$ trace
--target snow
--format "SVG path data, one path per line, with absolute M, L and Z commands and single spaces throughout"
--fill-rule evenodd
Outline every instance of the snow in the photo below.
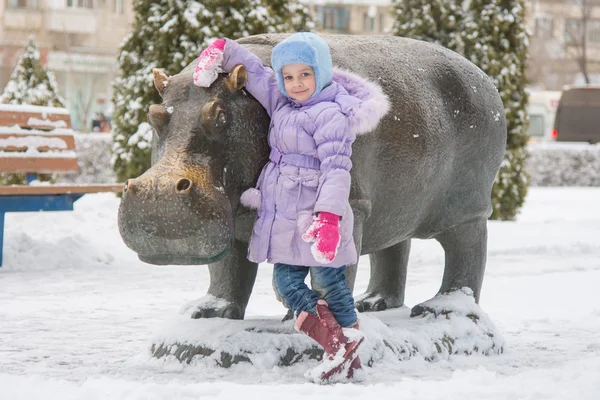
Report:
M 56 149 L 67 149 L 68 147 L 65 141 L 62 139 L 54 137 L 47 137 L 43 136 L 24 136 L 16 137 L 0 138 L 0 149 L 11 147 L 22 148 L 26 148 L 29 155 L 32 153 L 37 153 L 38 148 L 45 146 Z M 13 155 L 15 153 L 11 151 L 9 155 Z M 5 152 L 0 151 L 0 155 Z
M 359 5 L 371 5 L 384 6 L 388 6 L 392 5 L 392 0 L 338 0 L 334 3 L 338 4 Z M 300 0 L 300 3 L 311 3 L 315 5 L 329 5 L 332 1 L 324 0 Z
M 53 121 L 46 119 L 40 119 L 32 117 L 28 119 L 27 125 L 30 126 L 49 126 L 53 128 L 66 128 L 67 126 L 66 122 L 62 120 Z
M 147 122 L 143 122 L 138 126 L 138 130 L 128 139 L 128 146 L 136 146 L 142 149 L 151 148 L 151 142 L 153 129 L 151 125 Z M 121 156 L 122 157 L 126 155 L 124 152 Z
M 148 353 L 149 342 L 186 306 L 205 293 L 209 283 L 207 266 L 153 266 L 142 263 L 120 240 L 116 217 L 119 200 L 109 193 L 88 195 L 75 203 L 75 212 L 8 213 L 5 222 L 4 265 L 0 270 L 0 396 L 1 400 L 44 399 L 233 399 L 369 398 L 492 400 L 521 399 L 565 400 L 596 400 L 600 389 L 600 304 L 596 296 L 600 280 L 600 188 L 531 188 L 525 206 L 515 222 L 490 222 L 487 270 L 480 305 L 505 338 L 503 355 L 455 355 L 431 363 L 418 356 L 402 361 L 385 359 L 367 369 L 364 383 L 321 386 L 307 382 L 304 374 L 312 364 L 304 362 L 287 367 L 241 363 L 225 369 L 208 363 L 181 364 L 171 359 L 152 359 Z M 414 240 L 410 256 L 406 302 L 409 307 L 432 297 L 441 283 L 444 256 L 437 242 Z M 271 267 L 265 263 L 260 268 L 244 321 L 201 320 L 206 328 L 220 325 L 225 329 L 263 319 L 274 321 L 283 316 L 285 310 L 275 299 L 271 285 Z M 369 281 L 368 257 L 361 257 L 355 293 L 363 293 Z M 368 327 L 394 313 L 406 315 L 407 308 L 363 315 Z
M 530 155 L 527 161 L 526 168 L 531 177 L 531 184 L 537 186 L 600 186 L 600 144 L 595 144 L 568 142 L 541 142 L 539 143 L 529 143 L 527 147 Z
M 79 168 L 79 172 L 75 174 L 66 174 L 59 176 L 59 183 L 89 184 L 106 183 L 113 183 L 117 182 L 115 174 L 111 166 L 112 148 L 113 142 L 110 134 L 102 133 L 92 133 L 74 133 L 75 145 L 78 164 Z
M 43 151 L 41 152 L 37 150 L 37 147 L 46 145 L 54 147 L 60 147 L 61 140 L 45 142 L 47 141 L 38 140 L 41 138 L 34 138 L 27 143 L 30 147 L 25 152 L 15 151 L 0 151 L 0 158 L 28 158 L 34 156 L 37 158 L 67 158 L 72 159 L 78 157 L 74 151 L 58 150 Z M 26 143 L 20 140 L 8 140 L 6 141 L 0 140 L 0 147 L 7 146 L 19 146 Z
M 24 129 L 17 125 L 11 126 L 0 126 L 0 134 L 28 134 L 41 135 L 58 136 L 56 135 L 64 136 L 73 135 L 74 133 L 73 129 L 57 128 L 49 131 L 34 129 Z
M 11 112 L 19 111 L 20 112 L 39 113 L 43 115 L 50 115 L 57 114 L 64 115 L 68 115 L 71 113 L 65 108 L 59 107 L 55 107 L 37 106 L 25 104 L 0 104 L 0 111 Z

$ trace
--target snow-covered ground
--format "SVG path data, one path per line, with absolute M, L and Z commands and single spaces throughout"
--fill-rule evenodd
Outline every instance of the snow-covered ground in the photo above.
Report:
M 456 356 L 434 363 L 417 358 L 401 363 L 380 363 L 369 369 L 365 383 L 320 386 L 305 382 L 306 364 L 266 369 L 243 364 L 227 369 L 151 359 L 147 350 L 152 335 L 188 301 L 203 296 L 209 285 L 206 266 L 158 267 L 144 264 L 121 242 L 116 223 L 118 200 L 111 194 L 87 195 L 77 202 L 75 212 L 6 214 L 4 264 L 0 271 L 0 400 L 42 399 L 136 399 L 261 398 L 318 398 L 478 399 L 564 399 L 595 400 L 600 398 L 600 211 L 600 188 L 532 188 L 518 222 L 490 222 L 489 227 L 489 252 L 481 305 L 505 337 L 505 353 L 498 356 Z M 435 241 L 414 241 L 410 261 L 406 304 L 410 306 L 434 296 L 441 281 L 443 253 Z M 272 294 L 270 265 L 261 266 L 246 318 L 281 317 L 285 311 Z M 368 282 L 368 258 L 362 257 L 355 293 L 362 293 Z

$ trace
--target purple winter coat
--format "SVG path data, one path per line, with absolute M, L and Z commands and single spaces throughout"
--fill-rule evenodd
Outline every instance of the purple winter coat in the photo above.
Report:
M 282 94 L 278 87 L 275 71 L 265 66 L 258 57 L 232 40 L 227 40 L 222 68 L 229 73 L 237 64 L 243 64 L 247 72 L 246 90 L 262 104 L 271 118 L 268 141 L 272 150 L 270 160 L 263 169 L 257 183 L 261 198 L 248 249 L 248 259 L 253 262 L 285 263 L 293 265 L 337 267 L 357 263 L 358 257 L 353 237 L 353 213 L 349 203 L 351 159 L 352 146 L 357 134 L 375 126 L 378 121 L 361 121 L 353 118 L 352 111 L 363 101 L 349 94 L 343 86 L 334 81 L 315 96 L 303 102 L 298 102 Z M 322 264 L 314 260 L 310 250 L 311 244 L 303 241 L 301 236 L 308 228 L 315 213 L 325 211 L 341 216 L 340 227 L 341 240 L 337 255 L 330 264 Z M 381 116 L 387 112 L 387 99 L 383 99 L 383 104 L 374 105 Z

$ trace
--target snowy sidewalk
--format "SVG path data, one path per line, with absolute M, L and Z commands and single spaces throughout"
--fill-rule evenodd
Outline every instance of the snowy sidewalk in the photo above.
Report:
M 199 362 L 192 366 L 149 358 L 149 339 L 185 302 L 204 296 L 209 284 L 206 266 L 160 267 L 144 264 L 121 242 L 116 223 L 118 200 L 111 194 L 87 195 L 76 203 L 76 211 L 64 213 L 7 213 L 5 229 L 4 265 L 0 270 L 0 400 L 42 399 L 95 399 L 300 398 L 316 395 L 331 399 L 352 397 L 418 399 L 598 399 L 600 391 L 600 303 L 596 292 L 600 286 L 600 188 L 532 188 L 527 204 L 517 222 L 490 222 L 488 261 L 480 305 L 504 335 L 506 352 L 499 356 L 456 356 L 447 361 L 430 363 L 418 358 L 399 364 L 381 364 L 368 369 L 368 380 L 361 384 L 322 387 L 306 383 L 303 375 L 309 364 L 270 368 L 244 364 L 225 369 Z M 443 252 L 435 241 L 413 241 L 410 260 L 406 303 L 410 306 L 434 296 L 441 282 Z M 273 298 L 270 265 L 261 265 L 246 318 L 281 317 L 286 310 Z M 363 293 L 369 280 L 368 257 L 362 257 L 355 294 Z

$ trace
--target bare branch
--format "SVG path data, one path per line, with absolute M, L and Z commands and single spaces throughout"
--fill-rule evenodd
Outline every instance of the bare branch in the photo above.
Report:
M 591 17 L 593 7 L 599 3 L 597 0 L 566 0 L 566 6 L 571 7 L 575 6 L 579 8 L 580 12 L 580 18 L 576 20 L 578 24 L 568 24 L 569 19 L 565 25 L 565 32 L 567 37 L 565 39 L 565 49 L 567 55 L 570 49 L 575 52 L 574 60 L 578 65 L 586 83 L 590 82 L 588 71 L 587 47 L 588 45 L 588 28 Z

